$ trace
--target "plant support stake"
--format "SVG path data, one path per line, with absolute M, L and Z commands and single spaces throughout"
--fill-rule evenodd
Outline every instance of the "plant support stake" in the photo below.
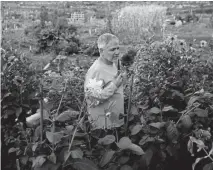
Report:
M 40 110 L 41 116 L 40 120 L 41 132 L 41 143 L 43 140 L 43 86 L 41 81 L 40 86 Z
M 131 75 L 130 90 L 128 104 L 128 106 L 126 118 L 125 133 L 126 136 L 127 134 L 128 129 L 129 115 L 131 107 L 132 94 L 133 88 L 133 82 L 134 74 Z

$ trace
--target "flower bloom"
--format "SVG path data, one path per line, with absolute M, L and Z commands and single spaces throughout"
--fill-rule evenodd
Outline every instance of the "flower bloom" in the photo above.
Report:
M 203 41 L 200 41 L 200 47 L 202 48 L 207 46 L 207 42 L 205 40 L 201 40 Z

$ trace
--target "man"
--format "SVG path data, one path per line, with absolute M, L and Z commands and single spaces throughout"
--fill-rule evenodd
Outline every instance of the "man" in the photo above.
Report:
M 92 126 L 92 129 L 110 129 L 114 127 L 119 127 L 124 124 L 124 119 L 119 117 L 119 115 L 124 113 L 124 106 L 123 83 L 123 78 L 124 74 L 119 74 L 117 67 L 115 63 L 119 56 L 119 42 L 118 38 L 114 35 L 107 33 L 99 37 L 97 42 L 99 50 L 100 56 L 93 64 L 89 69 L 86 75 L 84 87 L 88 110 L 89 116 L 89 120 Z

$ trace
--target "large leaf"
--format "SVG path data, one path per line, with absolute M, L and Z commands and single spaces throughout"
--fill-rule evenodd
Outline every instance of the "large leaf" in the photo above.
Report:
M 33 161 L 32 167 L 34 168 L 35 167 L 41 167 L 46 160 L 47 159 L 43 156 L 37 156 Z
M 128 165 L 124 165 L 119 169 L 122 170 L 132 170 L 134 169 L 130 166 Z
M 203 170 L 213 170 L 213 161 L 212 163 L 206 164 L 203 168 Z
M 60 142 L 62 137 L 63 137 L 63 134 L 60 132 L 52 133 L 54 132 L 48 132 L 47 130 L 46 135 L 46 136 L 50 143 L 51 141 L 52 144 L 56 144 Z
M 120 164 L 124 164 L 128 162 L 130 158 L 128 157 L 130 156 L 121 156 L 118 160 L 119 165 Z
M 117 146 L 121 149 L 126 149 L 132 144 L 131 140 L 127 137 L 122 137 L 117 144 Z
M 78 149 L 72 150 L 71 153 L 72 158 L 77 158 L 82 159 L 83 157 L 83 153 L 81 149 L 79 147 Z
M 131 130 L 131 135 L 135 135 L 140 132 L 143 126 L 144 125 L 135 125 Z
M 195 114 L 199 117 L 208 117 L 208 112 L 209 111 L 205 110 L 199 108 L 196 108 L 194 111 Z
M 90 160 L 85 158 L 83 159 L 75 159 L 65 165 L 65 166 L 70 165 L 77 170 L 98 170 L 98 167 Z
M 158 129 L 160 129 L 165 126 L 165 122 L 157 122 L 155 123 L 150 123 L 149 125 Z
M 159 108 L 155 107 L 152 108 L 148 111 L 152 114 L 159 114 L 161 111 Z
M 103 138 L 100 138 L 98 141 L 99 144 L 104 145 L 108 145 L 114 142 L 115 142 L 115 136 L 113 135 L 107 135 Z
M 104 154 L 100 162 L 100 166 L 103 167 L 107 164 L 109 163 L 113 156 L 115 152 L 116 151 L 111 150 L 107 150 Z
M 193 124 L 190 116 L 188 115 L 184 115 L 181 119 L 182 128 L 183 127 L 187 129 L 191 128 Z
M 129 150 L 133 151 L 134 154 L 139 155 L 143 155 L 144 153 L 144 152 L 141 147 L 135 144 L 131 144 L 128 148 Z
M 49 160 L 55 164 L 56 164 L 56 156 L 54 152 L 52 152 L 50 156 L 49 154 L 48 158 L 47 156 L 48 160 Z
M 148 142 L 154 142 L 155 141 L 154 137 L 150 137 L 149 135 L 145 135 L 145 137 L 144 135 L 140 141 L 139 140 L 139 145 L 141 145 L 141 146 Z
M 9 149 L 8 153 L 12 153 L 18 151 L 20 149 L 18 148 L 13 148 L 13 147 Z
M 64 122 L 76 117 L 78 114 L 79 116 L 79 112 L 78 111 L 74 111 L 70 109 L 66 111 L 65 111 L 59 115 L 57 116 L 56 120 L 60 122 Z
M 22 112 L 22 107 L 20 107 L 16 109 L 16 117 L 20 117 L 19 116 Z

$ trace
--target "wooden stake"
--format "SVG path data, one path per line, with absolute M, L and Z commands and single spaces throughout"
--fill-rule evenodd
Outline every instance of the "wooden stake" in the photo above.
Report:
M 41 130 L 40 128 L 41 132 L 40 130 L 41 134 L 41 143 L 43 140 L 43 86 L 41 81 L 40 86 L 40 96 L 41 94 L 40 99 L 40 111 L 41 115 L 40 122 Z
M 130 90 L 129 95 L 128 106 L 126 118 L 125 133 L 126 137 L 127 136 L 128 126 L 129 119 L 129 115 L 131 108 L 132 93 L 133 89 L 133 82 L 134 74 L 131 75 Z

